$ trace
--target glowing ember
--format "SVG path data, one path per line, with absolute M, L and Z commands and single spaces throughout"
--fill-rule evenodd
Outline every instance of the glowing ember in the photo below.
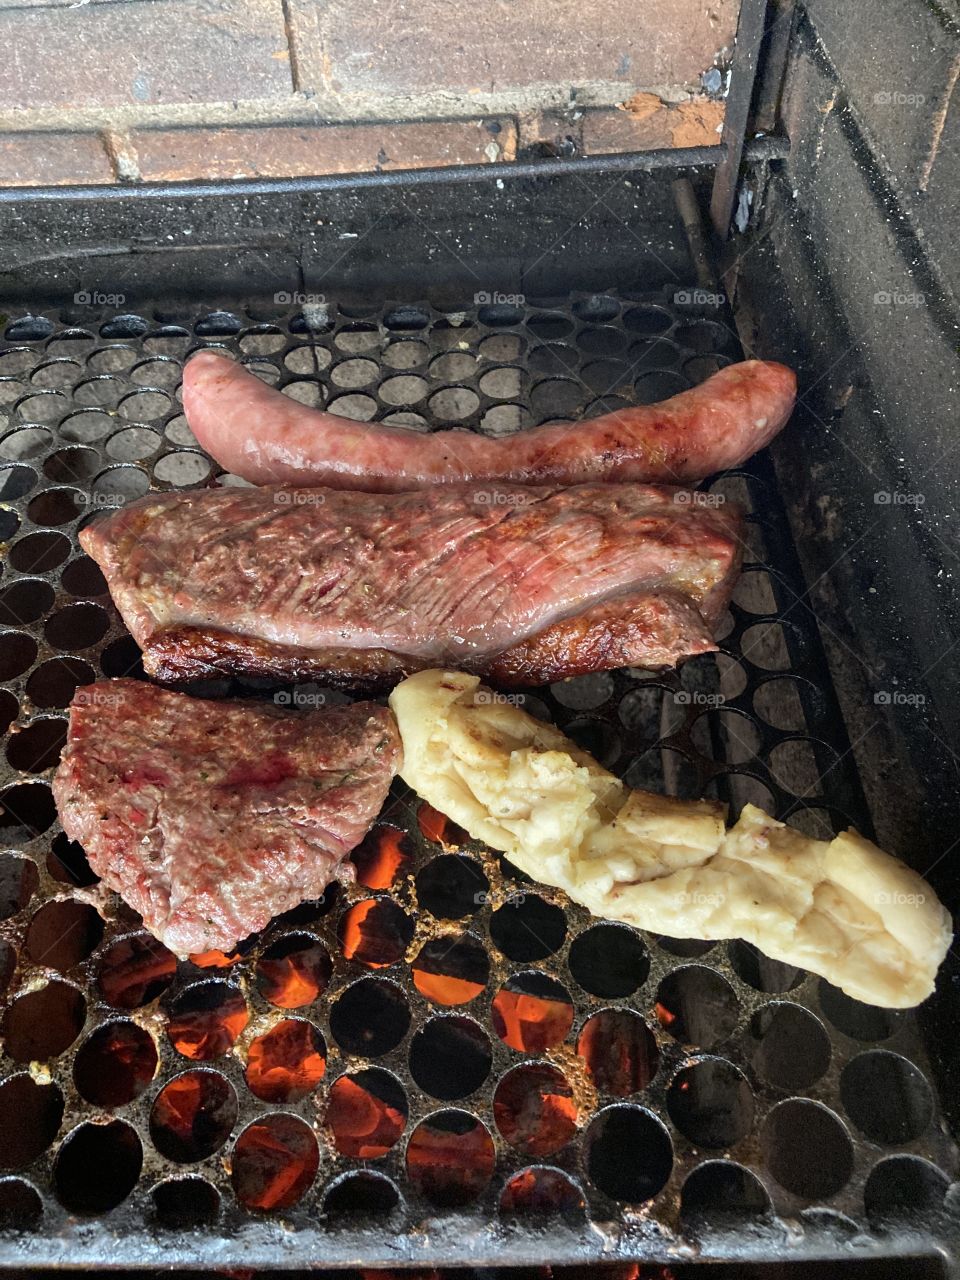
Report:
M 229 955 L 219 950 L 212 950 L 206 952 L 190 954 L 189 959 L 197 968 L 228 968 L 240 962 L 242 955 L 239 950 L 232 951 Z
M 257 962 L 256 977 L 258 989 L 267 1001 L 279 1008 L 296 1009 L 312 1003 L 326 990 L 332 971 L 332 959 L 319 941 L 310 934 L 286 934 L 267 948 Z
M 351 854 L 351 859 L 357 870 L 357 883 L 371 890 L 389 890 L 401 875 L 412 863 L 413 847 L 409 836 L 401 829 L 388 824 L 379 824 L 372 829 L 361 843 Z
M 194 1060 L 211 1060 L 223 1055 L 230 1050 L 249 1020 L 249 1013 L 242 995 L 238 990 L 224 982 L 208 981 L 189 987 L 175 1000 L 167 1025 L 167 1035 L 176 1050 L 184 1056 Z
M 302 1119 L 283 1113 L 273 1113 L 247 1126 L 240 1135 L 233 1149 L 231 1167 L 232 1182 L 237 1199 L 245 1208 L 268 1211 L 288 1208 L 300 1200 L 314 1180 L 319 1166 L 319 1150 L 313 1131 Z
M 498 1128 L 506 1140 L 527 1155 L 538 1157 L 557 1152 L 573 1138 L 576 1132 L 579 1113 L 571 1087 L 561 1071 L 539 1063 L 512 1068 L 500 1081 L 493 1099 L 494 1117 Z
M 446 852 L 456 852 L 469 838 L 465 831 L 443 814 L 425 802 L 418 809 L 418 824 L 421 832 L 426 840 L 440 844 Z
M 254 1095 L 268 1102 L 281 1103 L 298 1101 L 313 1091 L 321 1081 L 326 1068 L 326 1047 L 321 1033 L 309 1023 L 301 1020 L 286 1019 L 251 1043 L 245 1075 L 248 1086 Z
M 628 1096 L 647 1087 L 655 1075 L 659 1064 L 659 1051 L 653 1033 L 637 1013 L 625 1009 L 606 1009 L 592 1016 L 584 1025 L 577 1042 L 577 1052 L 585 1061 L 595 1084 L 600 1091 L 617 1096 Z
M 520 1172 L 508 1182 L 501 1196 L 500 1205 L 501 1212 L 505 1214 L 529 1214 L 548 1215 L 581 1213 L 585 1211 L 586 1203 L 583 1194 L 572 1180 L 558 1170 L 547 1168 L 530 1168 Z
M 480 940 L 468 935 L 444 935 L 426 941 L 412 966 L 413 981 L 420 993 L 433 1002 L 447 1006 L 454 1006 L 466 1003 L 475 998 L 485 989 L 489 974 L 489 960 Z
M 531 974 L 512 979 L 502 988 L 492 1002 L 492 1024 L 497 1035 L 513 1049 L 524 1052 L 541 1053 L 561 1043 L 569 1032 L 573 1022 L 573 1005 L 569 996 L 560 984 L 543 974 Z
M 207 1069 L 185 1071 L 170 1081 L 158 1094 L 151 1112 L 150 1127 L 151 1138 L 161 1154 L 178 1163 L 190 1163 L 210 1156 L 224 1145 L 238 1117 L 238 1101 L 233 1087 L 219 1072 Z
M 436 1003 L 447 1006 L 454 1006 L 466 1003 L 473 999 L 483 991 L 485 984 L 473 982 L 464 979 L 427 972 L 421 969 L 413 969 L 414 984 L 424 997 Z
M 398 1080 L 388 1072 L 374 1068 L 339 1077 L 331 1088 L 325 1122 L 332 1133 L 335 1147 L 342 1155 L 364 1159 L 378 1158 L 386 1154 L 401 1137 L 406 1124 L 408 1109 L 404 1091 Z
M 397 904 L 386 898 L 370 898 L 356 904 L 345 913 L 340 922 L 339 935 L 344 956 L 371 969 L 383 968 L 401 960 L 413 936 L 413 922 Z
M 672 1011 L 660 1002 L 656 1002 L 654 1007 L 659 1021 L 664 1027 L 668 1028 L 677 1021 L 677 1014 Z
M 176 958 L 170 951 L 148 934 L 144 933 L 118 940 L 100 956 L 98 983 L 100 991 L 107 1003 L 117 1008 L 132 1009 L 148 1003 L 161 994 L 172 982 L 176 972 Z
M 449 1110 L 429 1116 L 419 1124 L 411 1135 L 406 1152 L 406 1167 L 411 1182 L 429 1199 L 438 1205 L 449 1206 L 464 1204 L 477 1197 L 488 1186 L 495 1164 L 495 1148 L 491 1137 L 482 1122 L 465 1112 Z

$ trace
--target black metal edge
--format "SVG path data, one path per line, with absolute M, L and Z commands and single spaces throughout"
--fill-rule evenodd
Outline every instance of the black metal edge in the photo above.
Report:
M 0 204 L 92 202 L 134 198 L 138 199 L 264 195 L 290 196 L 349 190 L 406 188 L 440 183 L 462 183 L 486 180 L 560 176 L 573 171 L 581 173 L 607 173 L 715 167 L 725 159 L 725 143 L 712 146 L 656 149 L 644 152 L 627 152 L 567 159 L 555 158 L 494 164 L 483 164 L 275 179 L 244 179 L 220 181 L 62 186 L 12 187 L 0 189 Z M 773 134 L 747 142 L 742 157 L 749 162 L 764 163 L 785 158 L 789 151 L 789 140 L 784 134 Z
M 721 240 L 726 239 L 734 209 L 740 167 L 746 151 L 746 134 L 759 58 L 760 47 L 764 37 L 767 0 L 742 0 L 737 30 L 730 92 L 727 98 L 721 145 L 726 149 L 715 174 L 711 198 L 711 219 L 715 232 Z
M 390 1215 L 357 1230 L 330 1230 L 322 1226 L 292 1231 L 282 1222 L 256 1222 L 231 1236 L 210 1241 L 192 1230 L 165 1229 L 139 1235 L 117 1234 L 106 1252 L 81 1218 L 58 1237 L 24 1248 L 18 1240 L 0 1237 L 0 1272 L 19 1276 L 48 1271 L 135 1271 L 150 1275 L 158 1271 L 239 1269 L 247 1276 L 259 1271 L 301 1273 L 346 1269 L 474 1268 L 505 1270 L 567 1266 L 588 1267 L 601 1276 L 605 1267 L 620 1264 L 683 1269 L 735 1264 L 744 1280 L 763 1280 L 768 1268 L 790 1263 L 817 1269 L 855 1263 L 901 1265 L 906 1278 L 909 1265 L 934 1264 L 945 1280 L 958 1276 L 957 1255 L 930 1236 L 928 1223 L 901 1224 L 898 1231 L 875 1238 L 842 1236 L 826 1227 L 811 1229 L 806 1239 L 798 1238 L 785 1221 L 775 1239 L 759 1239 L 732 1224 L 699 1233 L 695 1243 L 682 1242 L 668 1234 L 655 1233 L 641 1223 L 626 1230 L 612 1230 L 613 1224 L 577 1224 L 566 1218 L 548 1228 L 543 1223 L 479 1224 L 473 1217 L 455 1214 L 441 1219 L 425 1219 L 419 1237 L 391 1234 Z M 510 1265 L 501 1261 L 505 1241 L 515 1251 Z
M 930 245 L 918 232 L 895 186 L 884 169 L 863 130 L 841 80 L 807 11 L 801 9 L 796 32 L 805 52 L 835 87 L 836 96 L 833 112 L 853 158 L 867 176 L 867 183 L 875 205 L 887 223 L 891 240 L 924 295 L 926 309 L 935 319 L 947 342 L 955 343 L 960 322 L 960 304 L 954 299 L 931 263 Z
M 753 123 L 756 130 L 772 133 L 776 130 L 780 116 L 780 104 L 798 11 L 797 0 L 770 0 L 767 22 L 759 57 L 754 100 Z

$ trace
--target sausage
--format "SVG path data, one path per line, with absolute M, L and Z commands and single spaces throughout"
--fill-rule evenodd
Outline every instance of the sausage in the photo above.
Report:
M 280 483 L 382 492 L 403 492 L 442 484 L 496 480 L 520 484 L 573 484 L 602 482 L 697 483 L 713 473 L 738 465 L 768 443 L 787 422 L 794 404 L 797 381 L 792 370 L 778 363 L 752 360 L 727 366 L 699 385 L 656 405 L 621 409 L 584 422 L 544 425 L 496 439 L 465 429 L 446 429 L 427 434 L 396 426 L 357 422 L 299 404 L 261 381 L 241 365 L 207 350 L 190 359 L 183 374 L 183 403 L 188 423 L 199 443 L 225 470 L 255 484 Z

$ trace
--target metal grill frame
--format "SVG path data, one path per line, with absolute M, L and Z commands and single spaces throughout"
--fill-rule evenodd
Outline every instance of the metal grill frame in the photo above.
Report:
M 178 1168 L 150 1151 L 147 1115 L 163 1077 L 188 1067 L 160 1032 L 161 1073 L 143 1095 L 117 1113 L 133 1122 L 144 1140 L 145 1164 L 137 1191 L 116 1209 L 96 1219 L 76 1221 L 45 1191 L 45 1217 L 35 1232 L 0 1236 L 0 1264 L 142 1266 L 171 1263 L 240 1266 L 557 1263 L 622 1258 L 666 1263 L 696 1258 L 780 1258 L 789 1244 L 792 1256 L 832 1258 L 929 1252 L 932 1238 L 949 1243 L 954 1228 L 944 1221 L 931 1238 L 929 1225 L 887 1233 L 863 1217 L 862 1188 L 869 1169 L 886 1151 L 854 1134 L 854 1176 L 823 1214 L 786 1193 L 755 1165 L 756 1137 L 750 1136 L 728 1153 L 760 1174 L 779 1216 L 741 1228 L 689 1231 L 678 1222 L 682 1178 L 705 1159 L 671 1126 L 664 1109 L 665 1084 L 676 1067 L 698 1056 L 660 1031 L 650 1014 L 659 978 L 685 963 L 647 937 L 652 972 L 630 1001 L 603 1001 L 578 989 L 565 967 L 570 941 L 592 918 L 551 890 L 537 889 L 545 899 L 564 903 L 569 932 L 561 950 L 538 964 L 509 962 L 494 952 L 488 991 L 460 1011 L 489 1026 L 489 999 L 507 973 L 539 967 L 564 983 L 574 1000 L 573 1040 L 586 1015 L 614 1004 L 633 1006 L 655 1025 L 662 1064 L 650 1090 L 633 1100 L 661 1115 L 673 1138 L 675 1159 L 670 1181 L 649 1206 L 620 1207 L 589 1187 L 575 1145 L 544 1162 L 569 1171 L 589 1195 L 590 1221 L 520 1223 L 498 1218 L 495 1199 L 508 1176 L 530 1164 L 499 1139 L 489 1106 L 494 1081 L 521 1058 L 492 1036 L 493 1069 L 478 1098 L 447 1102 L 428 1099 L 409 1078 L 407 1045 L 432 1008 L 405 982 L 414 1021 L 400 1048 L 374 1061 L 400 1077 L 411 1101 L 407 1135 L 421 1117 L 448 1107 L 467 1109 L 483 1118 L 498 1145 L 497 1171 L 490 1192 L 466 1213 L 439 1213 L 403 1185 L 402 1144 L 374 1166 L 401 1184 L 406 1210 L 386 1222 L 325 1223 L 318 1214 L 318 1200 L 333 1177 L 363 1162 L 334 1159 L 323 1149 L 317 1186 L 284 1219 L 247 1215 L 232 1205 L 221 1152 L 198 1165 Z M 871 827 L 814 617 L 806 605 L 796 554 L 769 457 L 761 455 L 739 474 L 762 521 L 766 570 L 778 607 L 767 614 L 732 606 L 733 628 L 720 647 L 736 658 L 744 629 L 790 616 L 783 632 L 824 790 L 799 802 L 761 767 L 752 769 L 771 790 L 778 818 L 804 807 L 827 809 L 869 835 Z M 244 334 L 277 328 L 284 340 L 277 352 L 253 358 L 281 365 L 281 382 L 297 380 L 281 363 L 293 346 L 316 345 L 332 349 L 341 331 L 371 322 L 379 343 L 422 338 L 426 326 L 452 321 L 426 302 L 391 303 L 345 314 L 324 303 L 330 330 L 313 315 L 277 313 L 273 322 L 226 301 L 203 321 L 187 316 L 185 346 L 222 345 L 235 351 Z M 223 1216 L 210 1228 L 185 1235 L 160 1229 L 147 1210 L 151 1182 L 178 1173 L 204 1173 L 224 1191 Z M 702 708 L 674 697 L 683 690 L 717 688 L 710 659 L 652 681 L 672 703 L 670 728 L 658 744 L 699 758 L 698 788 L 727 770 L 700 753 L 690 731 Z M 572 297 L 559 302 L 525 302 L 515 323 L 502 323 L 507 311 L 488 311 L 480 325 L 470 304 L 456 330 L 527 335 L 534 347 L 530 318 L 550 314 L 569 321 L 571 352 L 591 299 Z M 794 990 L 777 996 L 753 990 L 733 969 L 725 943 L 700 960 L 730 981 L 740 1001 L 739 1029 L 767 999 L 795 1000 L 819 1015 L 816 980 L 808 977 Z M 661 307 L 673 315 L 668 335 L 699 320 L 724 326 L 726 359 L 738 356 L 730 314 L 713 309 L 690 311 L 659 294 L 624 298 L 618 318 L 635 306 Z M 52 1068 L 68 1101 L 61 1136 L 92 1113 L 73 1088 L 69 1067 L 83 1036 L 110 1014 L 91 1000 L 85 1032 Z M 862 1047 L 824 1021 L 831 1037 L 832 1063 L 825 1077 L 802 1095 L 822 1100 L 843 1116 L 837 1093 L 838 1071 Z M 230 1055 L 211 1064 L 230 1078 L 242 1102 L 239 1129 L 255 1114 L 270 1108 L 317 1120 L 313 1101 L 268 1108 L 247 1095 L 239 1060 Z M 65 895 L 42 866 L 55 826 L 21 850 L 40 859 L 41 887 L 27 910 L 0 925 L 0 936 L 17 935 L 45 896 Z M 894 1150 L 924 1155 L 952 1176 L 957 1165 L 955 1147 L 935 1119 L 925 1137 Z M 761 675 L 754 670 L 742 694 L 723 703 L 724 711 L 748 713 L 760 731 L 761 753 L 795 736 L 762 723 L 750 704 Z M 317 1008 L 296 1013 L 318 1023 L 333 1050 L 326 1013 L 341 989 L 367 971 L 337 959 L 333 982 Z M 764 1114 L 784 1093 L 758 1081 L 736 1035 L 723 1055 L 748 1072 L 757 1104 L 756 1132 Z M 883 1045 L 929 1070 L 915 1018 L 907 1015 Z M 142 348 L 145 339 L 172 321 L 124 320 L 98 345 Z M 415 823 L 415 805 L 400 790 L 383 816 L 409 829 L 422 859 L 440 850 L 427 848 Z M 602 719 L 627 741 L 616 711 L 623 696 L 645 682 L 619 671 Z M 123 915 L 111 920 L 98 951 L 67 978 L 93 978 L 98 952 L 131 929 Z M 54 312 L 33 320 L 36 333 L 51 323 L 53 333 L 24 344 L 8 337 L 0 353 L 21 345 L 40 347 L 66 326 Z M 306 929 L 323 937 L 335 958 L 338 909 Z M 579 712 L 537 689 L 561 729 L 578 718 Z M 49 1182 L 52 1148 L 24 1176 L 41 1186 Z M 486 934 L 491 907 L 484 904 L 473 919 L 457 926 Z M 31 529 L 25 512 L 37 489 L 8 504 L 22 517 L 21 534 Z M 95 653 L 126 634 L 111 609 L 111 624 Z M 481 399 L 470 426 L 501 401 L 477 391 Z M 57 590 L 55 609 L 70 601 L 58 583 L 59 570 L 42 576 Z M 246 994 L 254 1013 L 270 1013 L 250 982 Z M 165 438 L 149 465 L 184 447 Z M 331 1054 L 323 1092 L 346 1064 Z M 27 628 L 41 641 L 38 662 L 49 656 L 40 621 Z M 677 361 L 711 358 L 714 352 L 686 348 Z M 200 974 L 184 965 L 177 990 Z M 4 762 L 0 786 L 18 778 Z M 65 446 L 51 421 L 52 451 Z M 20 698 L 29 670 L 11 683 Z M 173 404 L 153 430 L 179 415 Z M 26 712 L 21 728 L 49 713 Z M 103 470 L 115 465 L 98 442 Z M 92 317 L 84 327 L 94 333 L 105 320 Z M 377 418 L 397 408 L 377 402 Z M 22 1070 L 3 1059 L 3 1075 Z M 464 851 L 480 857 L 480 848 L 470 841 Z M 75 534 L 81 517 L 61 527 Z M 581 353 L 582 366 L 601 357 Z M 490 366 L 480 365 L 469 386 Z M 618 768 L 634 753 L 624 749 Z M 724 745 L 714 732 L 714 753 Z

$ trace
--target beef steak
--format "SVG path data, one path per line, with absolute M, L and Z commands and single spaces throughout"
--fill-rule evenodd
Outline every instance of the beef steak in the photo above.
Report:
M 145 927 L 179 956 L 213 949 L 224 950 L 304 899 L 319 898 L 333 877 L 349 878 L 343 860 L 364 835 L 382 805 L 402 754 L 392 713 L 369 702 L 298 713 L 259 703 L 199 700 L 133 679 L 101 681 L 78 690 L 70 709 L 69 734 L 52 787 L 65 833 L 83 846 L 93 870 L 143 916 Z
M 247 673 L 294 679 L 338 677 L 353 684 L 394 684 L 403 674 L 442 663 L 483 674 L 503 684 L 534 684 L 617 666 L 671 667 L 682 657 L 715 649 L 710 631 L 729 599 L 739 566 L 743 520 L 734 505 L 709 506 L 709 496 L 655 485 L 593 485 L 567 489 L 464 485 L 416 493 L 364 494 L 328 489 L 230 488 L 151 495 L 83 529 L 80 541 L 101 567 L 125 622 L 144 652 L 145 669 L 161 679 L 180 680 L 220 673 Z

